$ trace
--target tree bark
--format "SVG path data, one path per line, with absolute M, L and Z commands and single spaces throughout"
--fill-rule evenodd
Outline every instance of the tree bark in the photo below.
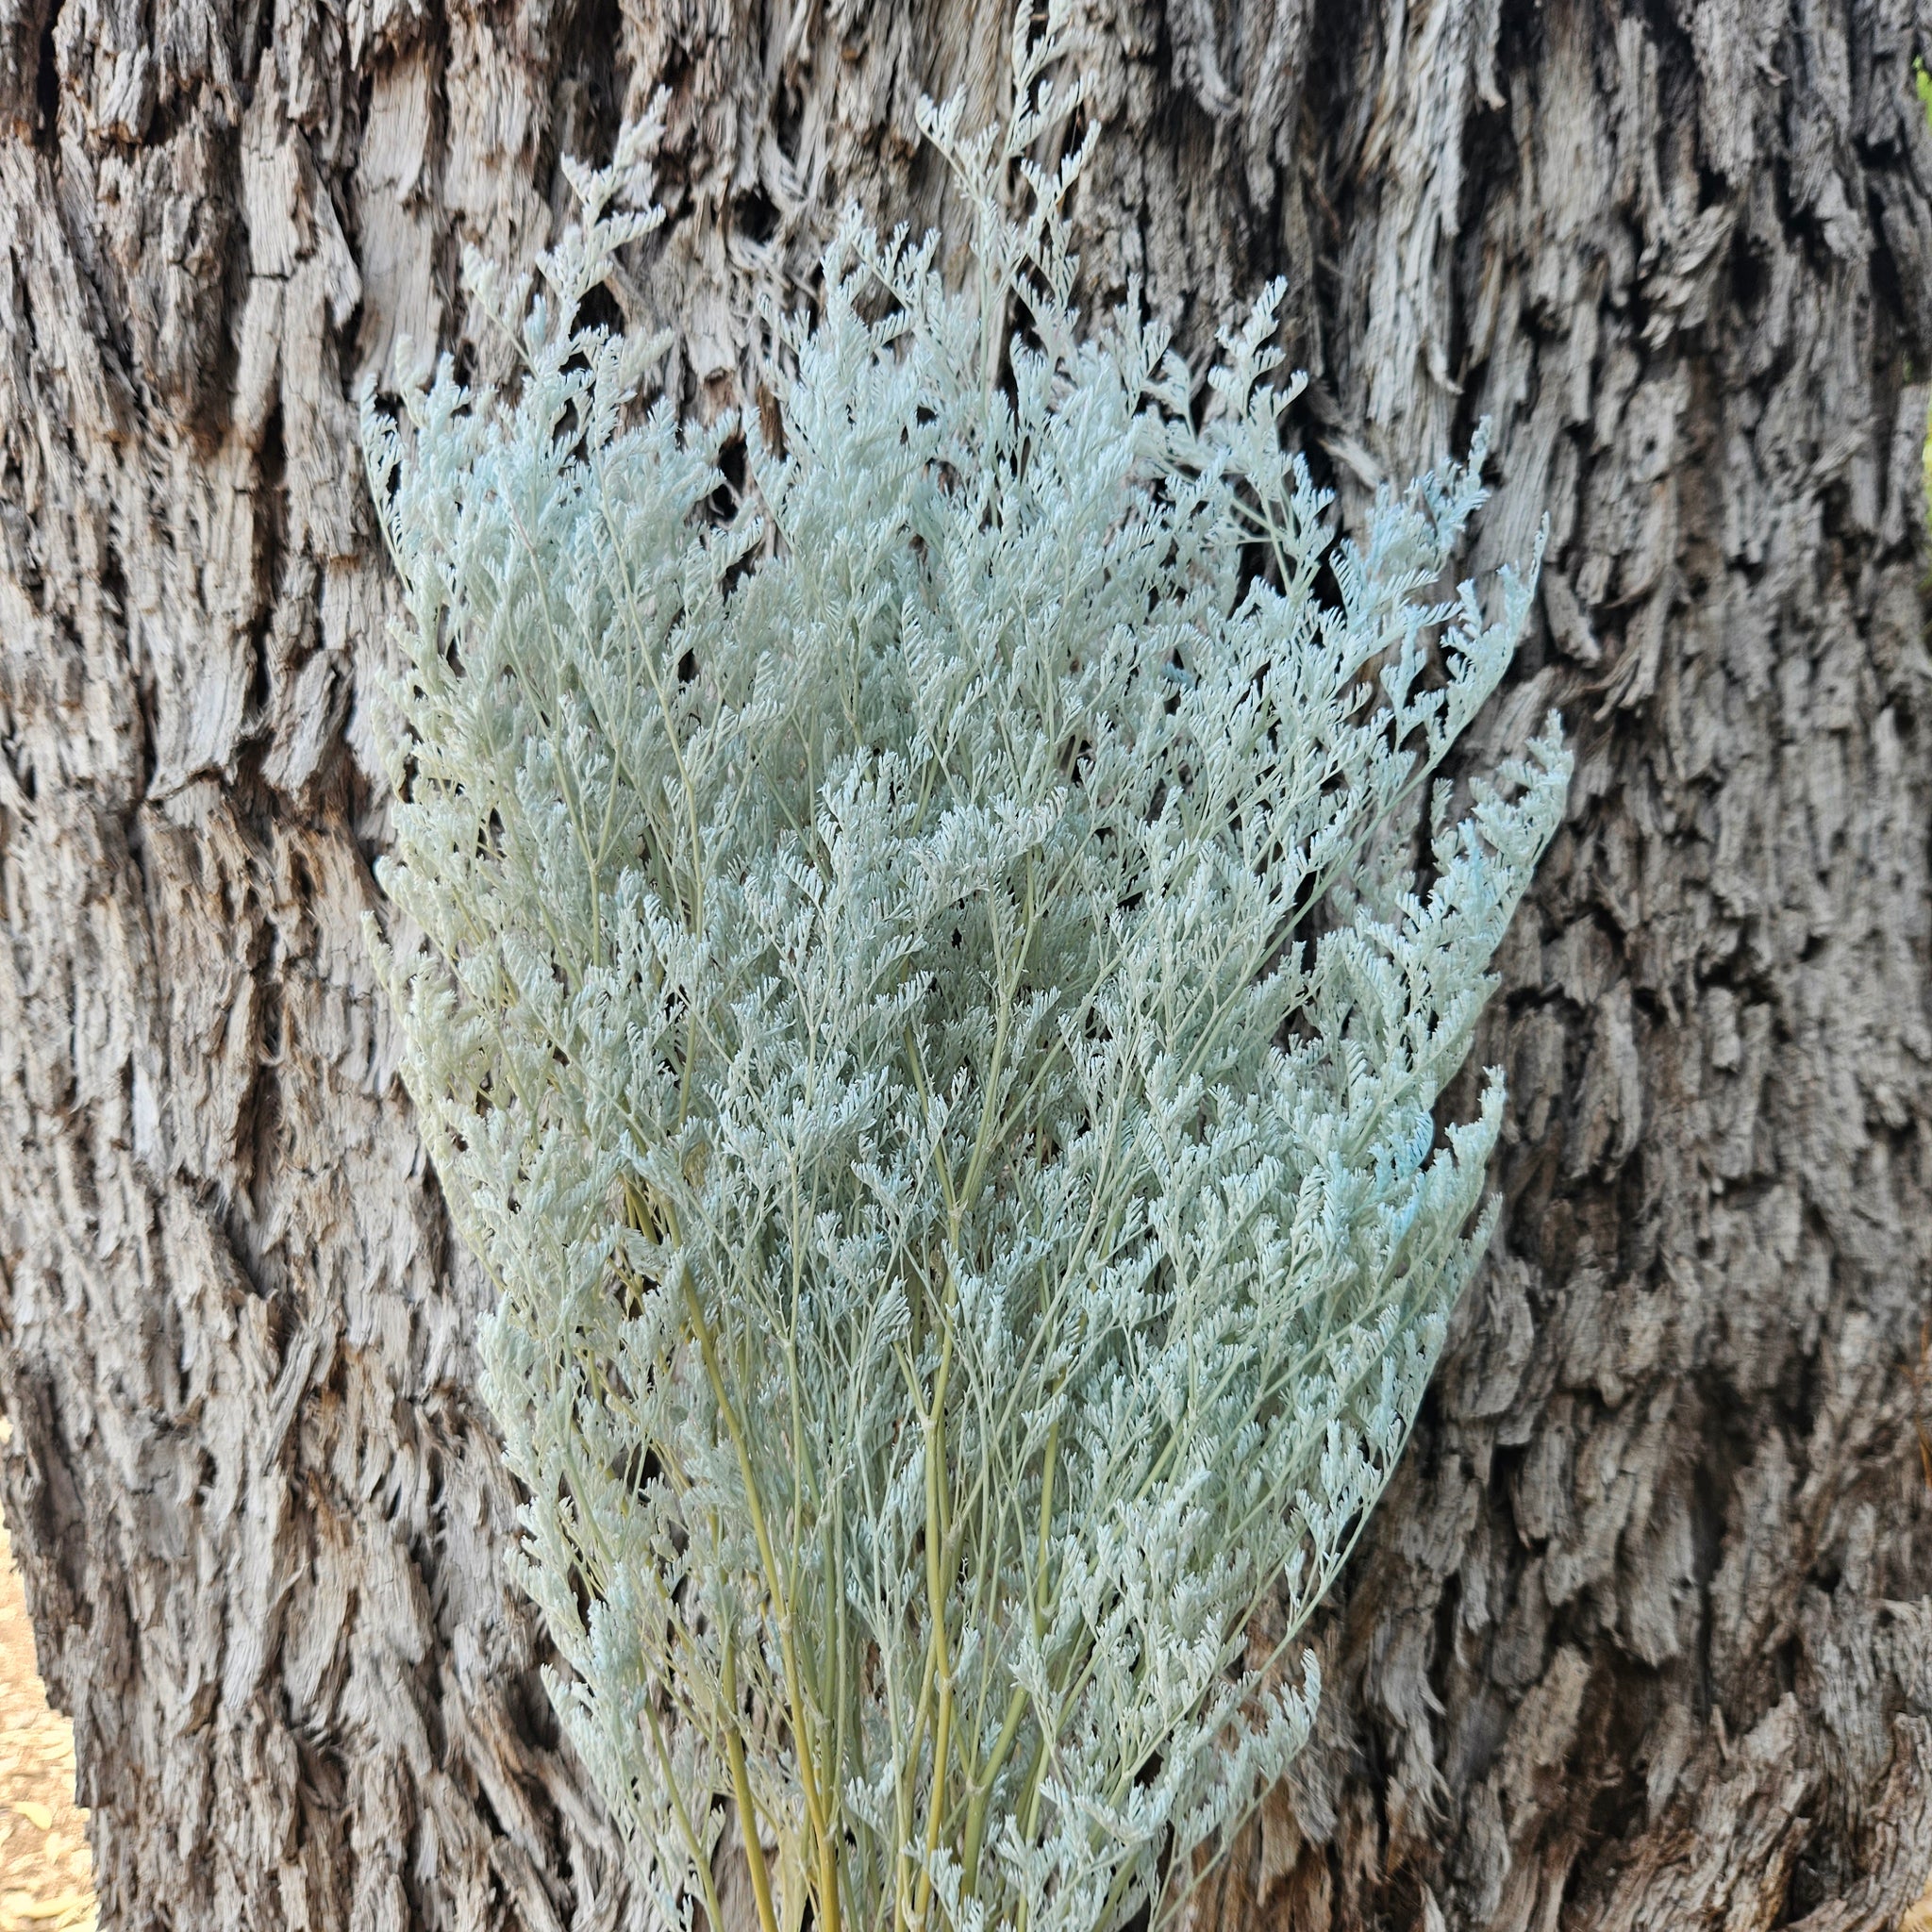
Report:
M 1294 429 L 1357 518 L 1368 493 L 1496 426 L 1477 568 L 1549 544 L 1535 631 L 1481 733 L 1490 758 L 1559 704 L 1580 753 L 1567 825 L 1513 934 L 1479 1056 L 1509 1071 L 1503 1224 L 1404 1467 L 1322 1636 L 1322 1730 L 1201 1907 L 1205 1924 L 1307 1928 L 1889 1928 L 1932 1876 L 1932 751 L 1922 463 L 1932 354 L 1932 151 L 1911 69 L 1932 39 L 1923 0 L 1091 0 L 1080 58 L 1104 132 L 1076 209 L 1091 301 L 1140 285 L 1195 361 L 1266 275 L 1288 276 L 1289 354 L 1313 377 Z M 650 1923 L 538 1679 L 545 1644 L 504 1570 L 513 1503 L 471 1389 L 482 1283 L 456 1248 L 416 1139 L 359 935 L 387 821 L 367 732 L 391 584 L 372 538 L 348 395 L 408 338 L 500 370 L 460 294 L 459 249 L 526 258 L 558 219 L 560 154 L 603 155 L 621 118 L 669 89 L 662 236 L 625 301 L 674 333 L 673 389 L 699 409 L 757 399 L 758 295 L 808 301 L 817 249 L 846 199 L 924 226 L 945 203 L 912 121 L 921 90 L 998 103 L 1006 8 L 975 0 L 0 0 L 0 1365 L 5 1503 L 53 1695 L 73 1713 L 107 1928 L 612 1928 Z

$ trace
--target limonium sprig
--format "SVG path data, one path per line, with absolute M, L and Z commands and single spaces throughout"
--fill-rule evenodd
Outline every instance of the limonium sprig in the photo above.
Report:
M 368 462 L 405 604 L 385 745 L 398 801 L 382 880 L 408 941 L 378 949 L 406 1044 L 404 1072 L 456 1224 L 501 1295 L 482 1341 L 486 1392 L 525 1497 L 519 1570 L 568 1667 L 551 1690 L 667 1924 L 820 1932 L 1109 1932 L 1143 1910 L 1162 1924 L 1305 1740 L 1320 1685 L 1301 1638 L 1389 1477 L 1491 1220 L 1480 1201 L 1502 1098 L 1492 1073 L 1473 1121 L 1437 1121 L 1493 980 L 1489 964 L 1561 813 L 1569 764 L 1555 724 L 1454 808 L 1441 761 L 1506 670 L 1531 603 L 1528 574 L 1441 593 L 1484 458 L 1378 498 L 1353 543 L 1280 429 L 1297 383 L 1274 381 L 1277 285 L 1224 339 L 1208 406 L 1138 296 L 1091 328 L 1076 311 L 1065 209 L 1087 149 L 1034 162 L 1080 92 L 1059 84 L 1069 10 L 1015 25 L 1011 119 L 968 134 L 958 105 L 923 111 L 972 218 L 970 276 L 948 287 L 935 247 L 848 218 L 826 252 L 816 316 L 773 316 L 776 421 L 685 422 L 646 390 L 660 346 L 579 320 L 585 299 L 649 231 L 650 123 L 625 132 L 610 168 L 571 171 L 583 215 L 521 284 L 472 264 L 473 298 L 511 334 L 521 377 L 503 392 L 460 386 L 447 362 L 388 420 L 366 406 Z M 738 506 L 719 508 L 726 454 L 742 440 Z

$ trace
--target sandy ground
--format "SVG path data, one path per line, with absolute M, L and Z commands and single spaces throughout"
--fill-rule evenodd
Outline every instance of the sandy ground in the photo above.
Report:
M 33 1640 L 4 1528 L 0 1526 L 0 1932 L 93 1932 L 95 1918 L 90 1857 L 84 1835 L 86 1814 L 74 1805 L 74 1745 L 69 1721 L 48 1709 L 42 1684 L 36 1672 Z

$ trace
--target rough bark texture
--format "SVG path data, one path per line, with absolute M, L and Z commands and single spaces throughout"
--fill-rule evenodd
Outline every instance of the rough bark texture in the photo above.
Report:
M 1476 561 L 1522 556 L 1552 520 L 1539 625 L 1487 736 L 1497 746 L 1558 702 L 1581 751 L 1569 822 L 1511 944 L 1484 1053 L 1511 1074 L 1505 1225 L 1405 1469 L 1324 1637 L 1324 1732 L 1225 1871 L 1206 1917 L 1297 1928 L 1889 1928 L 1932 1877 L 1932 672 L 1923 642 L 1924 369 L 1932 366 L 1932 155 L 1910 69 L 1932 37 L 1918 0 L 1093 0 L 1084 61 L 1107 132 L 1080 202 L 1088 280 L 1098 298 L 1138 277 L 1192 353 L 1267 274 L 1290 277 L 1291 354 L 1315 376 L 1298 429 L 1352 505 L 1496 420 L 1496 482 Z M 464 341 L 459 247 L 525 255 L 551 232 L 559 151 L 604 152 L 621 114 L 668 87 L 667 230 L 626 300 L 675 328 L 680 394 L 715 408 L 756 374 L 755 295 L 805 299 L 818 242 L 847 195 L 922 224 L 941 207 L 912 121 L 921 88 L 997 98 L 1005 8 L 976 0 L 0 0 L 0 1375 L 7 1508 L 55 1697 L 74 1713 L 108 1928 L 607 1928 L 641 1924 L 611 1833 L 547 1712 L 540 1635 L 502 1574 L 510 1500 L 470 1388 L 479 1282 L 451 1247 L 358 938 L 385 820 L 365 732 L 385 608 L 346 397 L 396 346 Z

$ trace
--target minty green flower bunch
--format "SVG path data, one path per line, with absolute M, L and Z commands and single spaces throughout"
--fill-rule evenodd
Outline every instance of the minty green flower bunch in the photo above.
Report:
M 1160 1924 L 1305 1740 L 1319 1684 L 1298 1641 L 1388 1478 L 1491 1221 L 1478 1206 L 1502 1100 L 1491 1074 L 1476 1119 L 1438 1133 L 1435 1110 L 1493 983 L 1487 967 L 1560 814 L 1569 766 L 1554 724 L 1457 815 L 1433 774 L 1509 662 L 1532 588 L 1505 571 L 1492 601 L 1436 591 L 1480 491 L 1479 460 L 1378 501 L 1360 545 L 1335 541 L 1305 463 L 1281 452 L 1273 288 L 1224 343 L 1201 427 L 1187 373 L 1134 301 L 1091 331 L 1076 316 L 1063 208 L 1084 149 L 1046 171 L 1028 158 L 1078 95 L 1051 83 L 1067 13 L 1057 0 L 1041 35 L 1016 28 L 1011 123 L 969 136 L 955 106 L 924 116 L 974 217 L 969 285 L 944 286 L 934 248 L 847 220 L 826 255 L 818 319 L 774 317 L 780 446 L 746 418 L 741 502 L 718 508 L 732 419 L 703 427 L 638 402 L 660 346 L 578 323 L 581 303 L 656 220 L 639 202 L 652 129 L 628 131 L 609 170 L 572 173 L 585 216 L 541 262 L 541 293 L 472 271 L 523 361 L 514 393 L 466 391 L 445 365 L 394 424 L 365 414 L 373 486 L 407 599 L 387 750 L 398 800 L 384 882 L 409 940 L 381 956 L 406 1041 L 405 1074 L 457 1224 L 502 1296 L 483 1341 L 487 1389 L 525 1504 L 521 1572 L 571 1670 L 551 1688 L 669 1925 L 825 1932 L 1109 1932 L 1144 1909 Z

